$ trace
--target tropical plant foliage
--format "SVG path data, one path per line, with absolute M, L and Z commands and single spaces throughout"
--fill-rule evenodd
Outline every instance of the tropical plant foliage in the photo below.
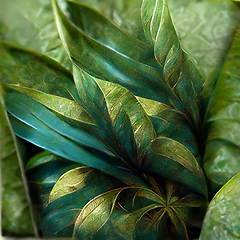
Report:
M 219 67 L 221 59 L 213 68 L 208 80 L 195 60 L 184 50 L 172 21 L 167 0 L 144 0 L 141 7 L 141 19 L 133 14 L 137 28 L 129 27 L 130 18 L 125 17 L 120 27 L 100 12 L 105 6 L 100 4 L 95 10 L 83 1 L 61 1 L 51 0 L 52 10 L 59 35 L 45 36 L 49 45 L 43 49 L 40 41 L 27 48 L 16 42 L 6 43 L 7 36 L 3 37 L 0 54 L 1 59 L 0 66 L 4 101 L 11 125 L 16 135 L 45 150 L 30 159 L 25 168 L 33 201 L 38 204 L 40 215 L 40 230 L 43 237 L 83 239 L 164 239 L 168 240 L 198 238 L 210 196 L 214 195 L 218 189 L 240 170 L 235 164 L 238 154 L 237 143 L 231 138 L 228 129 L 237 129 L 238 116 L 232 115 L 232 106 L 237 109 L 237 87 L 239 55 L 234 52 L 239 46 L 239 32 L 236 36 L 223 68 Z M 229 160 L 226 155 L 234 154 L 230 171 L 221 165 Z M 108 11 L 107 15 L 116 21 L 118 14 L 123 17 L 120 4 L 113 18 Z M 224 105 L 231 109 L 224 112 L 220 111 Z M 231 4 L 233 13 L 237 11 L 237 5 Z M 212 94 L 219 71 L 220 77 Z M 208 140 L 204 156 L 204 140 Z M 218 149 L 221 143 L 221 151 L 211 149 Z M 236 94 L 231 95 L 235 89 Z

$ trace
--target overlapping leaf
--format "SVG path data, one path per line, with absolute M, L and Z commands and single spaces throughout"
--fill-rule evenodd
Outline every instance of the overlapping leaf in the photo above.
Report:
M 158 69 L 156 69 L 139 61 L 139 55 L 138 50 L 143 43 L 136 42 L 134 53 L 135 54 L 127 55 L 114 49 L 112 46 L 106 46 L 96 39 L 95 39 L 87 34 L 85 29 L 82 29 L 81 26 L 76 27 L 66 16 L 59 7 L 55 1 L 52 1 L 54 13 L 60 36 L 68 53 L 76 64 L 78 66 L 89 73 L 109 81 L 112 82 L 118 83 L 131 91 L 136 95 L 141 96 L 159 101 L 183 110 L 183 106 L 167 84 L 166 85 Z M 75 4 L 75 8 L 80 8 L 82 5 Z M 112 28 L 117 28 L 113 24 Z M 148 92 L 144 90 L 148 88 Z
M 102 13 L 110 19 L 116 24 L 130 34 L 134 36 L 139 39 L 144 39 L 144 35 L 142 27 L 140 15 L 139 11 L 141 6 L 141 0 L 121 0 L 116 2 L 111 0 L 107 0 L 103 2 L 100 0 L 94 0 L 89 2 L 88 0 L 78 0 L 75 2 L 78 2 L 90 7 Z
M 12 44 L 26 47 L 29 49 L 35 50 L 47 55 L 53 58 L 65 66 L 70 69 L 71 67 L 71 62 L 67 55 L 66 51 L 62 45 L 56 29 L 51 8 L 51 3 L 47 0 L 38 0 L 34 1 L 28 0 L 19 0 L 7 1 L 1 0 L 0 3 L 1 7 L 0 12 L 0 41 L 5 41 Z
M 30 159 L 26 166 L 26 175 L 28 179 L 31 192 L 31 197 L 33 202 L 38 205 L 39 209 L 41 209 L 48 203 L 49 199 L 49 195 L 53 187 L 62 174 L 66 172 L 71 169 L 81 165 L 68 160 L 57 156 L 50 153 L 50 152 L 45 151 L 36 155 Z
M 166 201 L 160 196 L 149 189 L 123 187 L 123 188 L 115 188 L 118 184 L 113 178 L 110 182 L 110 177 L 96 170 L 91 169 L 87 167 L 80 167 L 69 171 L 62 176 L 55 185 L 50 196 L 54 196 L 48 205 L 43 209 L 42 216 L 42 223 L 44 236 L 48 237 L 53 236 L 61 236 L 70 237 L 73 230 L 76 240 L 80 237 L 84 239 L 93 239 L 108 238 L 109 234 L 117 239 L 146 239 L 150 236 L 154 238 L 158 236 L 165 240 L 172 234 L 167 231 L 166 224 L 167 215 L 171 217 L 174 225 L 175 222 L 176 233 L 175 237 L 179 235 L 179 220 L 183 227 L 186 231 L 186 222 L 196 221 L 201 206 L 206 206 L 204 199 L 193 194 L 185 196 L 186 192 L 180 186 L 180 189 L 176 188 L 176 184 L 167 184 L 168 198 L 168 203 L 171 209 L 165 211 Z M 186 216 L 178 215 L 181 208 L 186 210 L 190 214 L 195 207 L 194 216 Z M 151 221 L 146 213 L 155 209 L 157 212 Z M 46 223 L 49 229 L 44 229 Z M 188 239 L 186 234 L 183 239 Z M 64 220 L 58 221 L 59 217 Z M 112 186 L 115 189 L 111 190 Z M 94 194 L 97 197 L 93 198 Z M 201 215 L 204 211 L 201 210 Z
M 196 0 L 191 1 L 187 0 L 168 0 L 168 3 L 174 24 L 182 45 L 185 50 L 196 60 L 203 70 L 207 78 L 210 78 L 216 72 L 223 62 L 231 44 L 234 32 L 238 24 L 240 15 L 240 9 L 234 1 L 223 0 L 219 1 L 214 1 L 204 0 L 200 1 Z
M 104 94 L 107 104 L 109 113 L 112 120 L 114 121 L 122 110 L 124 110 L 129 118 L 134 134 L 135 141 L 136 141 L 138 164 L 140 164 L 142 156 L 146 150 L 151 141 L 155 138 L 155 131 L 151 121 L 146 113 L 145 109 L 142 106 L 138 100 L 131 92 L 117 84 L 100 80 L 96 80 L 102 90 Z M 128 138 L 131 140 L 131 133 Z M 136 151 L 133 149 L 132 154 Z
M 239 66 L 240 62 L 239 60 L 240 32 L 237 31 L 231 48 L 224 64 L 209 104 L 205 122 L 205 130 L 208 129 L 205 133 L 207 134 L 206 145 L 206 149 L 204 159 L 204 166 L 207 177 L 211 180 L 211 185 L 214 193 L 234 175 L 240 171 L 239 158 L 239 121 L 239 79 L 240 75 Z
M 186 187 L 203 195 L 207 197 L 207 190 L 205 178 L 203 172 L 195 158 L 189 150 L 178 142 L 166 137 L 159 137 L 153 141 L 144 159 L 143 170 L 152 173 L 156 173 L 162 176 L 175 181 Z
M 90 239 L 88 238 L 97 239 L 106 237 L 110 235 L 116 236 L 116 239 L 122 239 L 123 236 L 132 238 L 138 222 L 143 216 L 149 210 L 163 206 L 161 198 L 155 193 L 147 189 L 136 189 L 137 193 L 133 201 L 136 204 L 138 198 L 142 199 L 141 202 L 142 207 L 140 209 L 136 208 L 132 212 L 127 212 L 123 209 L 119 209 L 117 202 L 118 196 L 122 191 L 125 197 L 124 191 L 132 188 L 120 186 L 122 184 L 112 177 L 101 172 L 87 167 L 79 167 L 71 170 L 65 173 L 57 182 L 51 192 L 49 204 L 43 209 L 41 225 L 43 226 L 43 231 L 45 237 L 58 236 L 70 237 L 73 233 L 76 239 Z M 49 229 L 44 229 L 46 223 Z M 61 217 L 62 221 L 57 221 Z M 144 199 L 149 201 L 143 202 Z M 126 226 L 128 230 L 126 232 Z
M 201 165 L 201 159 L 199 151 L 199 138 L 197 133 L 193 131 L 192 127 L 187 120 L 185 115 L 179 111 L 172 109 L 165 105 L 155 101 L 143 98 L 138 98 L 138 99 L 144 109 L 149 116 L 155 130 L 157 137 L 167 137 L 172 139 L 180 143 L 189 149 L 196 159 Z
M 30 207 L 29 202 L 28 192 L 26 190 L 26 178 L 22 176 L 22 168 L 20 156 L 19 151 L 15 137 L 12 132 L 8 120 L 7 115 L 3 106 L 3 102 L 2 95 L 3 91 L 0 85 L 0 142 L 1 184 L 1 225 L 2 231 L 1 231 L 4 236 L 33 236 L 35 231 L 34 226 L 32 222 L 31 213 L 32 208 Z M 18 214 L 14 213 L 18 212 Z
M 196 62 L 184 51 L 183 51 L 174 27 L 172 22 L 167 3 L 165 0 L 144 0 L 142 7 L 142 19 L 146 37 L 150 43 L 154 48 L 155 57 L 162 68 L 162 72 L 164 79 L 167 83 L 181 100 L 187 111 L 189 111 L 197 130 L 200 123 L 200 112 L 198 103 L 200 100 L 201 87 L 205 80 L 202 72 Z
M 44 236 L 49 237 L 57 236 L 61 237 L 65 236 L 67 237 L 71 237 L 73 233 L 74 226 L 81 211 L 88 202 L 95 197 L 101 194 L 110 190 L 115 187 L 119 187 L 123 184 L 116 179 L 97 170 L 91 169 L 87 167 L 79 167 L 81 168 L 76 168 L 67 172 L 60 178 L 51 192 L 50 197 L 50 201 L 43 210 L 41 214 L 41 224 Z M 89 231 L 91 230 L 93 226 L 89 226 Z M 44 228 L 48 224 L 48 229 Z
M 202 229 L 199 240 L 211 239 L 216 240 L 216 239 L 223 240 L 227 239 L 232 240 L 239 239 L 240 233 L 239 214 L 238 214 L 240 206 L 240 201 L 239 203 L 240 195 L 239 187 L 240 181 L 240 174 L 238 173 L 221 188 L 214 197 L 211 202 L 204 220 Z
M 102 239 L 111 237 L 115 239 L 137 239 L 160 238 L 166 240 L 170 238 L 188 239 L 187 226 L 200 227 L 202 216 L 199 212 L 205 210 L 205 199 L 197 194 L 207 196 L 205 177 L 200 167 L 198 144 L 200 140 L 198 135 L 201 122 L 200 93 L 204 78 L 202 73 L 195 61 L 182 49 L 172 22 L 166 1 L 155 1 L 147 0 L 143 2 L 142 11 L 143 21 L 148 45 L 129 35 L 99 13 L 85 6 L 66 0 L 63 5 L 66 16 L 55 0 L 52 0 L 53 11 L 62 42 L 74 64 L 73 75 L 53 61 L 36 53 L 5 45 L 1 53 L 4 61 L 0 64 L 3 74 L 6 104 L 13 128 L 18 135 L 37 145 L 71 161 L 69 167 L 64 160 L 56 161 L 62 163 L 57 170 L 62 173 L 73 167 L 73 161 L 85 165 L 68 171 L 59 178 L 59 173 L 53 175 L 53 179 L 43 174 L 50 174 L 43 166 L 54 167 L 56 162 L 48 154 L 39 155 L 28 163 L 29 172 L 40 169 L 40 179 L 32 180 L 38 182 L 46 205 L 41 214 L 41 227 L 44 237 L 73 237 L 77 239 Z M 46 71 L 44 79 L 40 73 Z M 123 187 L 123 183 L 134 187 Z M 19 69 L 19 75 L 13 73 Z M 140 232 L 144 225 L 144 233 Z M 54 185 L 49 196 L 50 188 Z

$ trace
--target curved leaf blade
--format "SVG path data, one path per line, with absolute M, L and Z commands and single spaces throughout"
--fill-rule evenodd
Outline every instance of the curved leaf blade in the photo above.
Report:
M 240 234 L 239 221 L 239 216 L 237 213 L 239 209 L 240 205 L 240 193 L 239 189 L 240 179 L 240 174 L 238 173 L 221 188 L 214 197 L 211 202 L 209 207 L 205 218 L 200 236 L 200 240 L 209 239 L 217 239 L 221 240 L 226 239 L 230 239 L 234 240 L 239 238 Z
M 50 58 L 38 52 L 1 43 L 0 46 L 0 52 L 1 60 L 0 64 L 1 74 L 1 82 L 4 83 L 17 84 L 21 86 L 30 88 L 58 96 L 64 97 L 72 100 L 74 95 L 75 89 L 72 76 L 70 72 L 65 69 L 62 65 Z
M 180 109 L 183 109 L 182 105 L 167 84 L 162 80 L 161 75 L 156 69 L 145 64 L 138 62 L 115 51 L 103 45 L 73 25 L 58 6 L 55 0 L 52 1 L 53 9 L 60 36 L 66 49 L 73 60 L 79 67 L 95 76 L 108 80 L 108 81 L 118 83 L 132 91 L 135 95 L 144 96 L 151 99 L 155 99 L 161 102 L 163 102 L 171 106 L 175 106 Z M 148 91 L 144 91 L 147 87 Z
M 41 210 L 48 203 L 51 190 L 61 175 L 73 168 L 81 166 L 81 164 L 77 164 L 73 162 L 55 155 L 49 152 L 45 151 L 36 155 L 30 159 L 26 166 L 26 174 L 28 182 L 30 188 L 31 198 L 34 204 L 37 204 L 38 209 Z
M 96 40 L 100 43 L 108 47 L 137 61 L 144 63 L 150 64 L 155 61 L 152 48 L 143 42 L 133 37 L 124 31 L 115 24 L 110 20 L 100 13 L 92 9 L 76 2 L 66 1 L 65 4 L 65 8 L 68 13 L 71 20 L 78 28 L 84 32 L 90 37 Z M 122 39 L 126 39 L 123 43 Z
M 116 117 L 114 123 L 114 128 L 116 135 L 117 138 L 120 145 L 121 149 L 123 149 L 127 156 L 126 159 L 127 157 L 132 164 L 133 164 L 136 169 L 139 168 L 139 165 L 137 153 L 137 148 L 133 130 L 130 120 L 128 116 L 124 110 L 121 110 L 117 116 Z M 128 133 L 128 137 L 126 140 L 126 133 Z
M 240 72 L 239 69 L 240 60 L 239 62 L 240 53 L 239 55 L 240 37 L 240 31 L 236 31 L 232 45 L 219 76 L 217 83 L 215 87 L 209 103 L 205 119 L 205 132 L 207 136 L 205 144 L 206 151 L 204 157 L 204 168 L 206 175 L 210 180 L 212 191 L 213 194 L 233 176 L 240 171 L 239 158 L 239 150 L 240 144 L 238 132 L 239 132 L 239 90 L 238 92 Z
M 119 188 L 121 189 L 117 189 L 111 190 L 97 197 L 92 200 L 86 205 L 84 207 L 80 213 L 75 223 L 73 235 L 73 239 L 90 239 L 99 229 L 103 227 L 110 217 L 114 208 L 114 206 L 118 196 L 123 189 L 124 188 Z
M 3 101 L 2 96 L 3 93 L 1 83 L 0 85 L 0 168 L 1 182 L 0 186 L 1 192 L 1 209 L 0 213 L 1 225 L 1 233 L 4 236 L 32 236 L 36 235 L 36 231 L 32 216 L 32 208 L 30 204 L 29 197 L 29 190 L 26 186 L 27 181 L 25 176 L 22 175 L 23 171 L 22 159 L 20 157 L 20 153 L 18 145 L 15 137 L 13 133 L 5 110 Z
M 77 191 L 77 190 L 82 188 L 87 184 L 84 182 L 88 181 L 86 179 L 94 170 L 94 169 L 87 167 L 79 167 L 67 172 L 60 177 L 52 189 L 49 197 L 49 201 L 51 202 L 58 198 L 63 196 L 67 194 L 71 194 L 73 191 Z
M 91 125 L 95 125 L 95 123 L 79 105 L 75 102 L 67 99 L 52 95 L 50 95 L 30 89 L 12 85 L 4 85 L 7 92 L 6 95 L 6 102 L 7 106 L 11 106 L 15 109 L 13 114 L 22 110 L 17 110 L 17 108 L 26 108 L 30 105 L 29 110 L 33 115 L 39 119 L 46 125 L 55 131 L 62 135 L 67 137 L 72 140 L 81 145 L 97 149 L 104 152 L 109 152 L 90 132 L 85 130 L 85 128 L 90 128 L 91 131 Z M 60 120 L 55 114 L 44 107 L 45 106 L 59 113 L 64 115 L 69 118 L 75 120 L 82 125 L 82 127 L 76 128 L 70 126 L 66 123 Z M 26 115 L 22 114 L 20 118 L 29 124 L 31 124 L 31 120 Z M 21 102 L 18 104 L 14 103 L 15 99 L 17 99 Z M 41 111 L 36 111 L 36 109 L 41 109 Z M 41 104 L 36 103 L 39 102 Z M 10 112 L 12 111 L 8 109 Z M 33 101 L 34 100 L 38 102 Z
M 154 47 L 154 51 L 155 57 L 162 68 L 164 79 L 181 101 L 187 110 L 186 115 L 190 114 L 193 120 L 195 129 L 199 132 L 200 122 L 200 111 L 198 103 L 200 100 L 200 93 L 205 79 L 203 74 L 196 62 L 183 51 L 175 29 L 172 22 L 167 2 L 166 0 L 144 0 L 142 7 L 142 20 L 145 32 L 146 38 L 149 39 Z
M 153 141 L 144 159 L 143 170 L 149 172 L 156 173 L 164 177 L 175 181 L 181 185 L 185 186 L 192 190 L 197 192 L 207 197 L 207 189 L 204 174 L 197 161 L 190 151 L 185 147 L 179 143 L 171 139 L 164 137 L 160 137 Z
M 55 154 L 76 162 L 101 170 L 110 174 L 115 175 L 121 179 L 125 182 L 127 182 L 132 178 L 130 185 L 139 182 L 145 186 L 145 184 L 140 178 L 133 174 L 128 170 L 119 168 L 108 163 L 99 157 L 88 151 L 84 149 L 80 146 L 61 135 L 42 122 L 37 116 L 42 111 L 46 111 L 45 107 L 24 95 L 20 93 L 17 94 L 19 101 L 23 107 L 19 109 L 19 105 L 14 101 L 6 99 L 6 104 L 8 109 L 10 113 L 11 113 L 18 118 L 11 118 L 11 123 L 16 134 L 42 148 L 51 152 Z M 35 106 L 35 107 L 31 109 L 31 106 Z
M 123 109 L 129 117 L 131 125 L 133 129 L 138 152 L 138 156 L 137 156 L 139 164 L 141 163 L 141 159 L 148 146 L 152 140 L 155 136 L 155 132 L 152 125 L 151 121 L 147 115 L 145 111 L 136 97 L 129 91 L 123 87 L 117 84 L 109 82 L 96 79 L 97 82 L 102 90 L 104 94 L 111 119 L 114 121 L 119 113 Z M 125 134 L 129 134 L 126 131 Z
M 120 181 L 113 177 L 109 175 L 95 169 L 90 170 L 89 168 L 85 167 L 80 167 L 69 171 L 64 173 L 64 174 L 59 180 L 54 187 L 56 189 L 50 193 L 57 197 L 53 199 L 43 209 L 41 213 L 41 228 L 43 232 L 43 236 L 47 238 L 58 237 L 66 237 L 71 238 L 73 234 L 74 226 L 77 218 L 81 211 L 88 202 L 101 194 L 110 190 L 114 188 L 122 187 L 123 185 Z M 79 185 L 77 189 L 69 188 L 67 187 L 75 185 L 75 187 L 78 181 Z M 55 190 L 59 190 L 59 194 L 55 191 Z M 78 180 L 74 179 L 77 175 Z M 65 191 L 66 189 L 71 191 Z M 51 194 L 50 197 L 51 200 Z

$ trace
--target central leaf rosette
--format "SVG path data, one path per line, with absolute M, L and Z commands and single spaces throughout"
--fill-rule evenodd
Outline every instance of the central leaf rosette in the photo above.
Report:
M 200 93 L 205 79 L 201 70 L 195 61 L 183 50 L 173 25 L 166 0 L 143 0 L 141 13 L 145 39 L 139 40 L 125 32 L 104 16 L 88 7 L 72 1 L 65 1 L 61 9 L 56 0 L 52 0 L 53 13 L 62 43 L 73 64 L 72 73 L 53 60 L 38 53 L 2 43 L 3 66 L 9 71 L 3 72 L 6 107 L 9 113 L 12 126 L 17 135 L 48 151 L 34 157 L 28 162 L 27 173 L 32 185 L 39 189 L 40 197 L 38 201 L 42 206 L 40 226 L 44 237 L 72 237 L 78 239 L 116 239 L 189 239 L 188 229 L 199 228 L 206 208 L 207 194 L 206 180 L 202 168 L 202 158 L 200 150 L 201 139 L 200 135 L 202 110 L 200 104 Z M 18 77 L 13 73 L 18 71 Z

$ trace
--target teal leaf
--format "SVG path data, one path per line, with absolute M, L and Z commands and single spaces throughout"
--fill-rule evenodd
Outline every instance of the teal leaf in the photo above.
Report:
M 28 182 L 30 189 L 31 199 L 33 203 L 37 205 L 40 211 L 48 202 L 49 200 L 49 195 L 53 187 L 62 174 L 73 168 L 79 167 L 81 165 L 55 155 L 46 151 L 44 151 L 38 154 L 37 154 L 30 159 L 26 166 L 26 174 Z
M 107 192 L 93 199 L 85 205 L 83 209 L 81 211 L 76 221 L 74 228 L 73 239 L 90 239 L 99 229 L 103 227 L 110 217 L 114 208 L 115 204 L 116 201 L 118 196 L 123 189 L 124 188 L 119 188 L 121 189 L 114 189 Z
M 119 177 L 125 182 L 128 181 L 129 177 L 133 178 L 130 185 L 134 184 L 140 180 L 141 184 L 146 185 L 138 177 L 134 175 L 129 171 L 125 169 L 121 169 L 111 164 L 83 148 L 77 144 L 65 137 L 58 133 L 53 129 L 48 126 L 41 121 L 41 117 L 46 117 L 40 114 L 48 110 L 43 106 L 28 97 L 23 95 L 20 93 L 15 93 L 14 95 L 10 95 L 8 100 L 6 98 L 6 104 L 9 112 L 18 118 L 11 118 L 11 123 L 14 130 L 16 134 L 42 148 L 62 157 L 66 158 L 72 161 L 79 163 L 102 170 Z M 18 104 L 14 101 L 10 101 L 10 97 L 18 98 L 20 103 L 23 105 L 20 109 Z
M 78 120 L 79 121 L 87 122 L 89 118 L 85 119 L 81 119 L 82 114 L 84 117 L 84 111 L 77 105 L 69 100 L 49 95 L 26 88 L 23 88 L 9 85 L 5 85 L 5 90 L 10 91 L 6 95 L 6 103 L 9 107 L 9 102 L 14 102 L 15 99 L 19 99 L 23 98 L 19 105 L 23 108 L 27 108 L 27 102 L 30 101 L 33 110 L 36 117 L 40 119 L 45 124 L 60 134 L 69 138 L 81 145 L 87 146 L 101 150 L 105 152 L 108 152 L 101 143 L 99 143 L 97 139 L 89 133 L 85 131 L 83 127 L 79 129 L 74 128 L 70 126 L 63 122 L 58 118 L 50 111 L 43 106 L 36 102 L 30 99 L 35 99 L 44 104 L 52 108 L 57 111 L 59 108 L 59 112 Z M 31 124 L 30 120 L 26 115 L 22 114 L 22 120 Z M 15 104 L 15 112 L 12 107 L 13 115 L 17 110 L 17 103 L 11 103 L 14 105 Z M 40 112 L 33 109 L 38 109 L 40 106 L 41 110 Z M 71 109 L 70 103 L 72 103 L 73 108 Z M 90 118 L 90 123 L 94 123 Z M 79 110 L 77 113 L 72 111 Z M 53 101 L 49 102 L 49 98 Z M 12 110 L 8 109 L 10 112 Z
M 190 151 L 180 143 L 173 140 L 169 138 L 163 137 L 159 137 L 152 142 L 146 155 L 143 161 L 143 170 L 152 173 L 156 173 L 168 179 L 175 181 L 181 185 L 185 186 L 192 190 L 197 192 L 207 197 L 207 190 L 205 178 L 204 174 L 197 161 Z
M 89 201 L 95 197 L 116 187 L 121 187 L 122 183 L 115 178 L 105 174 L 102 172 L 95 169 L 91 169 L 87 167 L 80 167 L 67 171 L 57 182 L 52 191 L 50 195 L 50 200 L 46 206 L 43 209 L 41 213 L 41 228 L 43 232 L 43 236 L 47 238 L 52 237 L 72 237 L 73 232 L 75 223 L 79 214 L 84 207 Z
M 117 84 L 109 82 L 102 80 L 96 79 L 97 82 L 101 89 L 104 94 L 110 116 L 113 122 L 115 120 L 120 111 L 124 110 L 129 117 L 134 133 L 134 137 L 136 142 L 137 148 L 138 156 L 137 156 L 139 164 L 140 164 L 142 157 L 151 141 L 155 138 L 155 132 L 152 123 L 138 99 L 129 91 L 125 88 Z M 129 134 L 126 131 L 125 134 Z
M 79 94 L 80 101 L 82 106 L 96 122 L 98 129 L 97 133 L 103 143 L 128 165 L 131 161 L 131 154 L 135 152 L 135 165 L 141 160 L 140 157 L 145 149 L 148 145 L 154 136 L 152 125 L 150 121 L 134 96 L 129 91 L 118 85 L 104 81 L 101 81 L 92 77 L 87 73 L 75 66 L 73 67 L 74 77 Z M 122 138 L 119 134 L 120 129 L 123 135 L 129 134 L 128 129 L 125 129 L 121 126 L 117 127 L 121 129 L 114 128 L 114 126 L 117 115 L 123 108 L 130 117 L 129 127 L 133 128 L 134 134 L 131 141 L 135 142 L 136 139 L 137 149 L 130 151 L 126 154 L 125 150 L 125 145 L 122 144 Z
M 164 78 L 169 84 L 172 88 L 176 84 L 181 68 L 181 63 L 182 53 L 180 43 L 177 36 L 175 29 L 172 23 L 170 13 L 166 1 L 147 0 L 143 2 L 141 14 L 142 14 L 143 27 L 145 31 L 146 39 L 151 42 L 154 47 L 154 52 L 155 56 L 163 71 Z
M 165 106 L 158 106 L 154 103 L 150 105 L 148 105 L 143 109 L 149 109 L 145 111 L 147 111 L 156 132 L 156 137 L 165 137 L 170 138 L 180 143 L 190 150 L 191 152 L 200 163 L 199 145 L 197 133 L 193 131 L 192 127 L 187 120 L 185 116 L 180 112 L 176 110 L 168 108 Z M 156 109 L 153 107 L 150 108 L 150 106 L 154 106 L 155 104 Z M 142 101 L 144 99 L 141 99 L 141 103 Z
M 141 22 L 140 13 L 139 15 L 141 4 L 141 0 L 122 0 L 115 2 L 111 0 L 107 0 L 103 2 L 100 0 L 94 0 L 90 2 L 87 0 L 78 0 L 75 2 L 78 2 L 84 5 L 96 10 L 100 12 L 106 16 L 110 19 L 117 25 L 128 33 L 137 38 L 141 40 L 144 39 L 144 35 Z
M 168 211 L 168 214 L 170 218 L 175 229 L 176 230 L 172 232 L 174 233 L 172 234 L 175 239 L 187 240 L 189 239 L 186 226 L 185 224 L 174 211 L 170 208 Z
M 114 128 L 116 135 L 117 138 L 120 145 L 121 149 L 123 149 L 127 156 L 127 157 L 132 163 L 137 170 L 139 168 L 139 164 L 137 154 L 137 148 L 133 130 L 130 120 L 128 116 L 124 110 L 123 110 L 119 112 L 119 113 L 116 117 L 114 123 Z M 127 134 L 127 140 L 126 137 L 126 132 Z
M 65 11 L 69 13 L 69 17 L 71 20 L 80 30 L 84 32 L 90 37 L 96 40 L 100 43 L 104 45 L 137 61 L 148 64 L 154 64 L 155 61 L 152 48 L 143 42 L 133 37 L 113 23 L 112 21 L 108 19 L 103 15 L 93 9 L 81 4 L 77 4 L 76 2 L 66 1 L 65 4 Z M 126 41 L 122 41 L 123 38 Z

